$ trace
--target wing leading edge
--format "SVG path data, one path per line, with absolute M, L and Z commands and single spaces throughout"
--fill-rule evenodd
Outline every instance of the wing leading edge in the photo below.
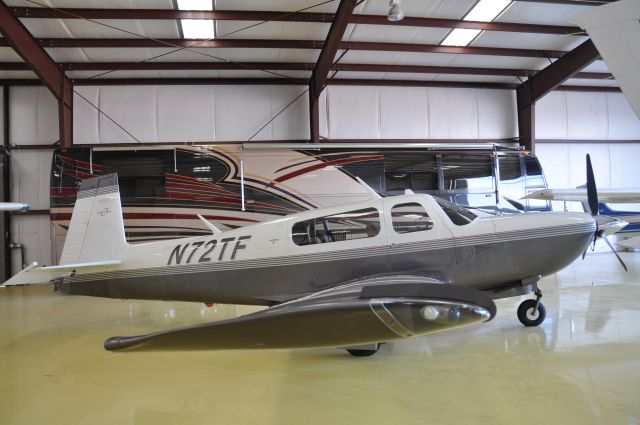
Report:
M 336 347 L 375 343 L 428 334 L 490 320 L 495 316 L 496 308 L 491 298 L 477 290 L 452 285 L 448 279 L 423 275 L 382 275 L 357 280 L 255 313 L 233 319 L 168 330 L 145 335 L 125 337 L 113 337 L 106 340 L 104 344 L 106 350 L 173 350 Z
M 587 202 L 587 190 L 583 188 L 577 188 L 575 189 L 544 189 L 536 191 L 523 197 L 522 199 L 532 199 L 558 201 L 577 202 Z M 598 201 L 608 203 L 635 203 L 640 202 L 640 190 L 620 189 L 603 189 L 598 191 Z

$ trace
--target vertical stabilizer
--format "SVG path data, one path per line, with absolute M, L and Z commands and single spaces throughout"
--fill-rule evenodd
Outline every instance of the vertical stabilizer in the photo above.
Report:
M 127 246 L 125 235 L 118 181 L 116 172 L 108 175 L 99 176 L 82 181 L 79 190 L 60 261 L 60 265 L 92 262 L 117 259 L 121 257 L 123 248 Z

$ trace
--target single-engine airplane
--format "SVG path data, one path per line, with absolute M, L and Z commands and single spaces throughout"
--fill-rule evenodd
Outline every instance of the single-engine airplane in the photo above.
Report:
M 518 308 L 518 317 L 525 326 L 540 325 L 546 316 L 537 280 L 567 266 L 584 252 L 598 228 L 592 216 L 582 213 L 553 212 L 481 217 L 464 208 L 427 195 L 411 193 L 383 198 L 366 186 L 372 200 L 296 213 L 271 221 L 222 232 L 209 222 L 211 235 L 131 245 L 125 239 L 117 175 L 109 174 L 82 181 L 59 265 L 44 268 L 33 263 L 4 284 L 11 285 L 53 281 L 56 288 L 66 293 L 110 298 L 168 300 L 264 305 L 270 308 L 233 319 L 136 336 L 108 338 L 104 345 L 107 350 L 136 349 L 192 349 L 346 347 L 355 356 L 375 354 L 382 342 L 441 331 L 492 319 L 497 311 L 493 299 L 534 293 L 537 298 L 524 301 Z

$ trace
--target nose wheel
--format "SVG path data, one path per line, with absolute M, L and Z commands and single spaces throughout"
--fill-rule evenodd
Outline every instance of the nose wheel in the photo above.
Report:
M 544 306 L 540 301 L 542 294 L 539 289 L 535 291 L 536 299 L 529 299 L 522 302 L 518 308 L 517 313 L 518 318 L 523 325 L 528 326 L 538 326 L 543 322 L 546 316 L 546 310 Z

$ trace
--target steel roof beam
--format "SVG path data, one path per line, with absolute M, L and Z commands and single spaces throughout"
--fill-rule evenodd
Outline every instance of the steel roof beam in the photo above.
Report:
M 516 88 L 519 132 L 520 140 L 527 150 L 534 150 L 535 146 L 535 102 L 558 87 L 567 80 L 575 76 L 584 68 L 599 58 L 599 54 L 592 41 L 588 40 L 527 80 Z
M 303 22 L 328 23 L 333 22 L 334 14 L 328 13 L 272 11 L 238 11 L 226 10 L 204 11 L 194 11 L 163 9 L 113 9 L 57 8 L 11 7 L 12 12 L 19 18 L 92 19 L 108 19 L 167 20 L 192 19 L 223 20 L 258 21 Z M 585 33 L 579 27 L 501 22 L 486 22 L 436 18 L 414 17 L 406 17 L 400 21 L 393 22 L 388 20 L 386 15 L 376 15 L 354 14 L 349 18 L 349 23 L 369 25 L 388 25 L 433 28 L 461 28 L 497 31 L 568 35 Z
M 117 78 L 85 79 L 73 79 L 75 85 L 82 86 L 140 85 L 308 85 L 308 79 L 259 78 Z M 375 86 L 398 87 L 433 87 L 466 88 L 505 89 L 514 90 L 517 86 L 516 84 L 504 83 L 430 81 L 402 80 L 349 79 L 333 79 L 328 81 L 328 85 L 345 86 Z
M 349 19 L 352 15 L 356 4 L 356 0 L 341 0 L 317 61 L 314 67 L 309 83 L 310 136 L 311 141 L 316 143 L 319 142 L 319 109 L 318 100 L 320 95 L 327 83 L 329 73 L 347 27 L 349 23 Z
M 72 112 L 73 92 L 72 83 L 58 67 L 55 63 L 19 20 L 11 12 L 4 2 L 0 0 L 0 32 L 3 36 L 2 41 L 15 50 L 36 74 L 58 101 L 59 121 L 59 139 L 62 146 L 69 147 L 72 143 Z
M 176 47 L 193 48 L 274 48 L 297 49 L 322 49 L 325 41 L 309 40 L 274 40 L 252 39 L 222 39 L 206 40 L 122 38 L 41 38 L 37 40 L 43 48 L 122 48 L 133 47 L 156 48 Z M 465 47 L 421 44 L 366 42 L 348 42 L 339 42 L 338 50 L 354 50 L 432 53 L 460 54 L 552 58 L 561 58 L 567 51 L 549 50 L 469 46 Z M 0 39 L 0 47 L 9 46 L 4 39 Z
M 303 86 L 308 84 L 308 79 L 257 78 L 154 78 L 110 78 L 92 79 L 86 78 L 72 79 L 74 86 L 107 86 L 148 85 L 296 85 Z M 332 79 L 328 85 L 356 86 L 391 86 L 414 87 L 478 88 L 515 90 L 518 85 L 507 83 L 461 82 L 406 80 L 341 79 Z M 563 85 L 556 88 L 557 91 L 599 92 L 621 92 L 620 87 Z M 0 79 L 0 85 L 7 86 L 43 86 L 42 81 L 35 79 Z
M 64 71 L 136 70 L 144 71 L 151 70 L 279 70 L 312 71 L 315 65 L 313 63 L 271 62 L 71 62 L 58 64 Z M 540 71 L 539 70 L 496 68 L 435 66 L 407 65 L 358 64 L 340 63 L 331 65 L 331 71 L 401 73 L 480 75 L 515 76 L 531 77 Z M 591 79 L 613 79 L 612 73 L 582 72 L 576 74 L 572 78 Z M 26 70 L 30 69 L 26 64 L 17 62 L 0 62 L 0 70 Z
M 518 96 L 530 102 L 535 102 L 549 92 L 559 86 L 568 79 L 572 78 L 584 68 L 599 58 L 599 54 L 595 46 L 590 39 L 531 77 L 518 88 Z

